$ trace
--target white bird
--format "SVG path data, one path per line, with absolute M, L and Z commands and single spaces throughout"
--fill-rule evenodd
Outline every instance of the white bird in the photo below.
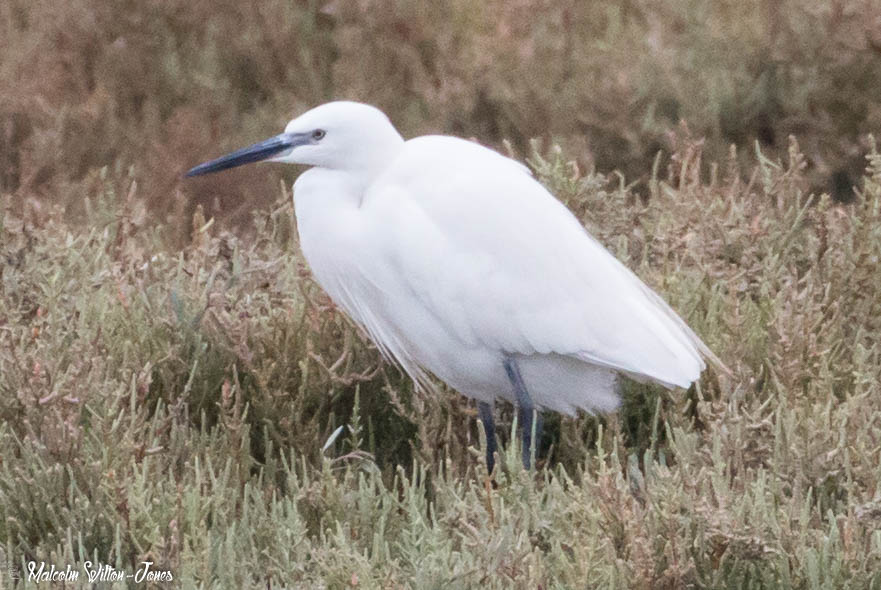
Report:
M 492 473 L 496 446 L 491 405 L 497 397 L 518 405 L 524 464 L 528 467 L 533 435 L 533 410 L 546 409 L 573 415 L 578 408 L 592 413 L 613 411 L 620 402 L 615 378 L 619 372 L 639 381 L 685 388 L 699 378 L 707 360 L 719 361 L 682 319 L 655 293 L 589 235 L 574 215 L 539 183 L 522 164 L 475 143 L 450 136 L 425 136 L 405 141 L 383 112 L 369 105 L 342 101 L 323 104 L 290 121 L 282 134 L 190 169 L 188 177 L 264 160 L 312 166 L 294 184 L 295 211 L 302 251 L 319 285 L 372 339 L 387 358 L 397 363 L 420 387 L 432 389 L 429 372 L 476 401 L 487 436 L 487 467 Z

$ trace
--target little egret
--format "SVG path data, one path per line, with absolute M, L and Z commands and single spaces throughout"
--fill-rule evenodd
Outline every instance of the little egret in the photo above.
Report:
M 369 105 L 340 101 L 319 106 L 292 120 L 279 135 L 192 168 L 186 176 L 196 176 L 263 160 L 312 166 L 294 182 L 295 211 L 302 251 L 322 289 L 370 336 L 384 356 L 398 364 L 421 388 L 432 390 L 429 372 L 476 401 L 487 437 L 486 462 L 491 474 L 496 450 L 492 404 L 499 397 L 517 405 L 525 467 L 529 467 L 532 439 L 541 428 L 533 412 L 547 409 L 571 415 L 579 408 L 591 413 L 613 411 L 619 403 L 616 380 L 619 373 L 640 381 L 685 388 L 699 378 L 707 360 L 718 361 L 684 321 L 656 294 L 590 236 L 575 216 L 532 177 L 527 167 L 476 143 L 448 136 L 425 136 L 405 141 L 383 112 Z

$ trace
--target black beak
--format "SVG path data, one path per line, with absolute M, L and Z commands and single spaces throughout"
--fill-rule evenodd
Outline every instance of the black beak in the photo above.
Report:
M 216 172 L 246 164 L 264 160 L 296 147 L 310 142 L 308 133 L 298 134 L 288 134 L 284 133 L 238 150 L 210 161 L 201 164 L 189 170 L 184 176 L 191 177 Z

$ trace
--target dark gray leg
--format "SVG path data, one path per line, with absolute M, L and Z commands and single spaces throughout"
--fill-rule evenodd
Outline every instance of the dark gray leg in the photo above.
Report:
M 524 383 L 515 359 L 508 357 L 504 361 L 504 367 L 508 377 L 515 391 L 518 405 L 518 418 L 521 428 L 522 454 L 522 461 L 526 470 L 530 468 L 530 457 L 533 444 L 533 415 L 539 416 L 535 421 L 535 440 L 540 439 L 542 421 L 539 413 L 534 414 L 535 406 Z
M 479 417 L 483 425 L 486 438 L 486 463 L 489 474 L 492 474 L 494 467 L 494 454 L 497 449 L 493 413 L 493 408 L 492 404 L 485 402 L 478 402 Z

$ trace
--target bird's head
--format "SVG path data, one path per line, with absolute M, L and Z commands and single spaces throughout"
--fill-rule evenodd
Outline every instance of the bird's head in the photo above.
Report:
M 283 133 L 194 167 L 186 173 L 187 177 L 211 173 L 253 162 L 268 161 L 298 164 L 363 173 L 369 173 L 388 159 L 404 141 L 384 113 L 372 106 L 356 102 L 338 101 L 315 107 L 289 122 Z

